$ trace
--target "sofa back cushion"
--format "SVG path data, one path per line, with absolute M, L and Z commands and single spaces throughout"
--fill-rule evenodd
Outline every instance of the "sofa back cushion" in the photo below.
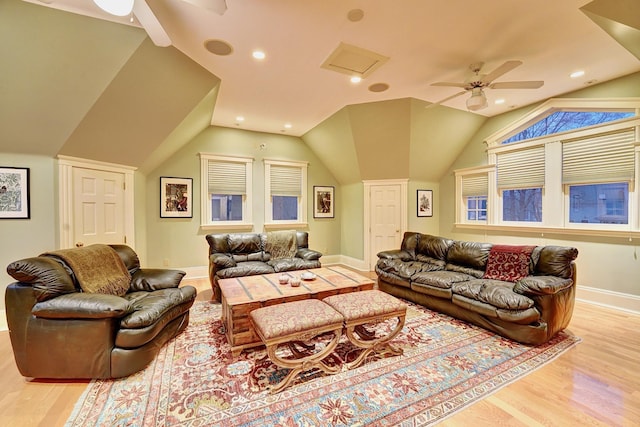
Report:
M 453 240 L 435 236 L 423 234 L 419 236 L 416 249 L 416 256 L 422 255 L 438 260 L 445 261 L 447 258 L 447 254 L 449 249 L 453 243 Z
M 242 233 L 228 234 L 228 245 L 229 253 L 234 254 L 249 254 L 263 251 L 261 238 L 259 234 L 251 233 L 242 234 Z
M 209 255 L 216 253 L 222 253 L 226 254 L 230 252 L 229 247 L 229 234 L 209 234 L 205 237 L 209 245 Z
M 485 243 L 461 241 L 454 241 L 449 249 L 447 253 L 447 263 L 453 266 L 467 268 L 481 272 L 481 278 L 484 273 L 492 244 L 490 243 Z M 448 270 L 456 270 L 450 266 L 447 266 Z
M 563 278 L 571 278 L 572 274 L 572 269 L 571 262 L 577 258 L 578 250 L 573 247 L 566 247 L 549 245 L 542 248 L 535 270 L 535 275 L 546 275 L 555 276 Z
M 401 245 L 401 249 L 411 255 L 412 259 L 415 259 L 417 246 L 420 235 L 420 233 L 414 232 L 404 232 L 403 239 Z

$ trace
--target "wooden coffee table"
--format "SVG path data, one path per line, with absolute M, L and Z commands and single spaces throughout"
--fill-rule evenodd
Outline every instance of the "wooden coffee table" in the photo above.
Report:
M 279 284 L 279 277 L 282 273 L 248 276 L 219 280 L 222 300 L 222 320 L 225 326 L 227 338 L 234 357 L 238 355 L 243 349 L 262 345 L 262 342 L 254 330 L 249 318 L 249 313 L 258 308 L 271 305 L 311 298 L 321 299 L 336 294 L 373 289 L 375 281 L 345 268 L 337 266 L 314 269 L 283 272 L 291 277 L 299 277 L 305 271 L 314 273 L 317 277 L 311 281 L 303 280 L 299 287 L 292 287 L 288 284 L 284 285 Z

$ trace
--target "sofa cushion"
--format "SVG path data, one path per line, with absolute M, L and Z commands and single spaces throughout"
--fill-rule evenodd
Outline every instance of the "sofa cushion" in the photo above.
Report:
M 416 255 L 417 257 L 422 254 L 428 257 L 443 261 L 446 259 L 448 250 L 453 243 L 453 240 L 431 235 L 420 235 L 416 250 Z
M 142 291 L 129 293 L 125 297 L 133 307 L 133 311 L 121 320 L 120 324 L 120 328 L 131 329 L 146 327 L 156 322 L 167 312 L 173 308 L 187 302 L 194 301 L 196 294 L 196 290 L 191 286 L 187 286 L 180 288 L 171 288 L 148 292 Z
M 299 258 L 287 258 L 285 259 L 275 259 L 270 260 L 267 264 L 271 266 L 275 272 L 279 272 L 310 269 L 317 268 L 321 266 L 319 260 L 306 260 Z
M 567 279 L 554 276 L 528 276 L 517 282 L 514 287 L 514 292 L 522 294 L 545 295 L 554 294 L 572 286 L 574 280 L 570 279 Z
M 432 270 L 443 270 L 446 264 L 446 262 L 442 260 L 434 258 L 431 257 L 426 255 L 418 254 L 416 258 L 417 260 L 418 261 L 427 264 L 429 264 L 429 269 Z
M 406 280 L 410 280 L 416 273 L 436 270 L 440 268 L 432 264 L 424 263 L 416 261 L 410 261 L 406 262 L 398 259 L 390 259 L 384 258 L 378 260 L 377 267 L 381 270 L 391 274 L 394 274 Z
M 484 275 L 484 270 L 476 269 L 468 267 L 462 266 L 455 264 L 449 263 L 445 265 L 445 270 L 461 273 L 476 278 L 482 278 Z
M 411 284 L 409 279 L 404 279 L 400 277 L 394 273 L 391 273 L 381 270 L 377 264 L 375 269 L 379 280 L 381 280 L 389 283 L 395 285 L 405 288 L 410 288 Z
M 452 285 L 455 283 L 467 281 L 474 279 L 474 277 L 463 273 L 451 271 L 433 271 L 431 272 L 419 272 L 412 276 L 411 281 L 415 283 L 424 284 L 443 289 L 451 289 Z
M 494 245 L 490 251 L 484 276 L 484 278 L 504 281 L 515 282 L 529 275 L 530 269 L 531 254 L 535 246 Z
M 216 276 L 221 279 L 238 277 L 251 275 L 264 274 L 269 274 L 274 272 L 274 268 L 264 262 L 258 261 L 247 261 L 243 262 L 235 267 L 225 268 L 216 272 Z
M 534 323 L 540 320 L 540 313 L 535 306 L 530 308 L 519 310 L 501 309 L 491 305 L 462 295 L 454 294 L 452 297 L 452 303 L 469 311 L 475 312 L 487 317 L 492 317 L 511 323 L 526 325 Z
M 540 257 L 536 266 L 536 274 L 543 275 L 557 276 L 564 278 L 571 278 L 572 272 L 571 261 L 575 260 L 578 254 L 578 250 L 572 247 L 550 246 L 545 246 L 540 253 Z
M 244 234 L 228 234 L 228 243 L 229 253 L 234 254 L 247 254 L 257 252 L 261 252 L 263 249 L 261 243 L 261 237 L 259 234 L 249 233 Z
M 462 295 L 468 298 L 482 302 L 498 308 L 510 310 L 522 310 L 530 308 L 534 306 L 534 301 L 526 296 L 513 291 L 514 283 L 488 279 L 475 279 L 470 281 L 454 283 L 451 288 L 454 294 Z
M 489 254 L 492 244 L 488 243 L 484 243 L 460 241 L 454 241 L 447 254 L 447 263 L 476 270 L 480 270 L 484 274 Z

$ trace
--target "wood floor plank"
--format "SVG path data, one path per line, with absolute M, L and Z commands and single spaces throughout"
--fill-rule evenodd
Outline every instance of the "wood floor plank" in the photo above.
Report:
M 582 342 L 552 362 L 468 408 L 443 421 L 440 425 L 449 427 L 512 426 L 640 426 L 640 315 L 615 310 L 578 301 L 568 331 L 582 338 Z M 0 332 L 0 426 L 30 427 L 35 426 L 63 426 L 86 387 L 88 381 L 39 381 L 21 377 L 15 365 L 8 332 Z M 188 279 L 182 283 L 195 285 L 198 290 L 198 300 L 210 300 L 212 295 L 208 279 Z M 371 278 L 375 278 L 375 273 L 369 273 Z

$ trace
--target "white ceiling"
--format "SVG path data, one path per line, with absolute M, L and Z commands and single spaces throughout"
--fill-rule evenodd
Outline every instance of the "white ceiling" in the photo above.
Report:
M 523 64 L 495 81 L 544 80 L 544 86 L 538 89 L 510 90 L 487 89 L 489 107 L 477 113 L 490 116 L 640 70 L 640 61 L 579 9 L 592 0 L 482 0 L 227 0 L 228 10 L 222 15 L 181 0 L 146 0 L 158 21 L 145 27 L 149 34 L 165 31 L 172 45 L 220 78 L 222 82 L 212 121 L 216 125 L 276 133 L 302 135 L 346 105 L 409 97 L 436 103 L 458 92 L 459 88 L 429 86 L 438 81 L 461 82 L 469 75 L 468 64 L 483 61 L 486 74 L 508 60 L 522 60 Z M 342 41 L 389 57 L 387 62 L 358 84 L 351 83 L 347 75 L 325 69 L 320 66 Z M 130 17 L 114 18 L 101 11 L 90 0 L 25 0 L 32 3 L 129 24 Z M 209 39 L 224 40 L 234 48 L 229 56 L 216 56 L 205 49 L 204 42 Z M 466 110 L 464 95 L 445 102 L 446 106 Z M 351 9 L 363 9 L 364 18 L 352 23 L 346 16 Z M 640 18 L 640 0 L 597 0 L 631 4 Z M 387 83 L 390 89 L 379 93 L 370 92 L 367 87 L 376 83 Z M 266 60 L 256 61 L 251 54 L 255 48 L 266 52 Z M 580 69 L 586 72 L 583 78 L 571 79 L 568 74 Z M 493 103 L 498 97 L 506 100 L 501 106 Z M 285 130 L 284 123 L 291 123 L 293 128 Z M 246 117 L 239 125 L 236 116 Z M 133 25 L 141 26 L 135 16 Z

